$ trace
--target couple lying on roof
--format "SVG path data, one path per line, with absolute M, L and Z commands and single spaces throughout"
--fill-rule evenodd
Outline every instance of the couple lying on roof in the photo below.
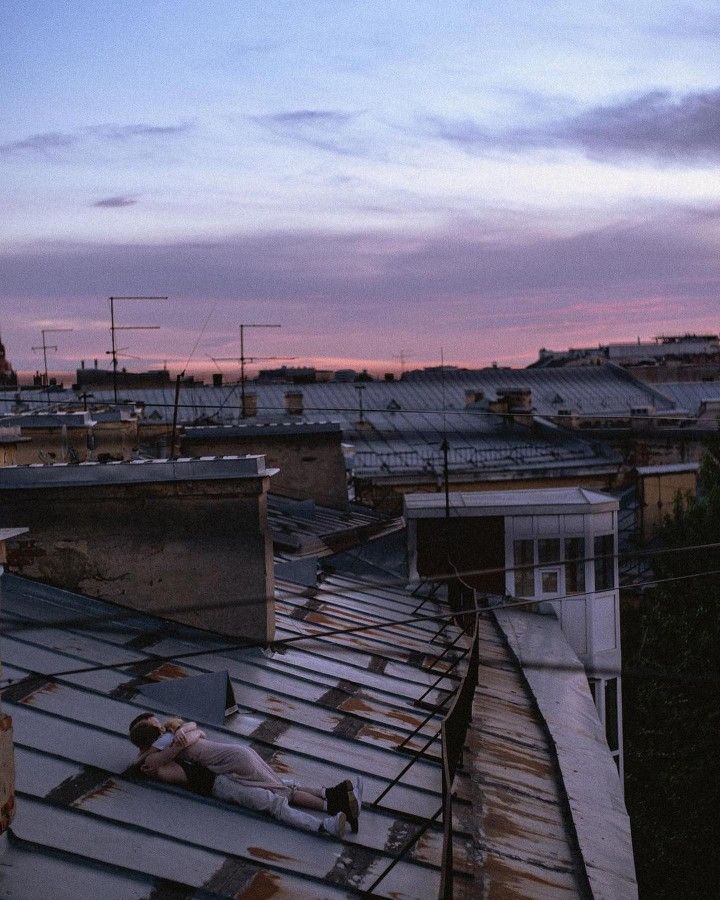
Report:
M 305 830 L 319 832 L 342 838 L 349 823 L 353 832 L 357 832 L 362 799 L 362 780 L 358 777 L 355 781 L 345 780 L 332 787 L 325 788 L 298 784 L 293 781 L 283 779 L 251 748 L 238 743 L 221 743 L 209 740 L 195 723 L 176 718 L 161 723 L 153 713 L 147 712 L 136 717 L 129 725 L 129 739 L 141 750 L 136 764 L 143 775 L 154 777 L 164 782 L 185 786 L 196 793 L 235 803 L 253 810 L 265 812 L 286 823 Z M 319 819 L 302 811 L 297 806 L 326 813 Z

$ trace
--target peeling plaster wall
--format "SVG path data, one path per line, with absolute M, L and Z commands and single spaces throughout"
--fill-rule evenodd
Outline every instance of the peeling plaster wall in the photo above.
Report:
M 266 641 L 274 637 L 273 587 L 272 544 L 267 527 L 266 494 L 269 478 L 105 485 L 0 490 L 0 525 L 21 522 L 31 530 L 8 551 L 9 570 L 64 588 L 232 636 Z

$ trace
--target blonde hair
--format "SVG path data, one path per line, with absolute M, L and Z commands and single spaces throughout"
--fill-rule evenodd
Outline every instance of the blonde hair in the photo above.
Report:
M 184 724 L 184 720 L 178 717 L 173 717 L 164 722 L 164 726 L 165 730 L 174 733 Z

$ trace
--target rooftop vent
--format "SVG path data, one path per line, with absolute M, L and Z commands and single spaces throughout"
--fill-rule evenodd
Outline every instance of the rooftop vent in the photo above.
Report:
M 304 410 L 303 395 L 302 391 L 287 391 L 285 394 L 285 403 L 286 411 L 291 415 L 302 415 Z
M 245 393 L 242 399 L 242 410 L 243 418 L 254 417 L 257 415 L 257 395 L 254 393 Z

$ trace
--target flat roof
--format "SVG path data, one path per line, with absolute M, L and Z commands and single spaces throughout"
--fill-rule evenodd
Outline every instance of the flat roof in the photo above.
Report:
M 619 509 L 619 501 L 610 495 L 578 487 L 547 489 L 525 489 L 502 491 L 476 491 L 450 492 L 451 516 L 502 516 L 532 514 L 552 514 L 613 511 Z M 409 518 L 432 518 L 445 516 L 445 495 L 443 491 L 405 494 L 405 515 Z
M 699 472 L 700 468 L 700 464 L 696 462 L 694 463 L 682 463 L 652 466 L 648 466 L 636 467 L 635 471 L 640 475 L 645 476 L 659 475 L 692 472 Z
M 158 459 L 125 461 L 102 463 L 95 462 L 16 465 L 3 467 L 0 471 L 0 490 L 5 489 L 128 484 L 139 483 L 242 479 L 260 478 L 276 474 L 280 470 L 266 467 L 264 455 L 249 455 L 188 458 L 181 458 L 176 460 Z
M 0 427 L 7 426 L 19 426 L 24 429 L 49 428 L 59 428 L 63 426 L 70 428 L 84 428 L 91 427 L 96 424 L 89 411 L 74 411 L 72 412 L 31 412 L 4 416 L 0 417 Z
M 270 436 L 304 434 L 341 433 L 342 429 L 339 423 L 326 421 L 319 422 L 267 421 L 252 421 L 245 423 L 205 426 L 185 426 L 184 431 L 185 438 L 193 440 L 213 439 L 218 440 L 229 440 L 235 438 L 258 436 Z

